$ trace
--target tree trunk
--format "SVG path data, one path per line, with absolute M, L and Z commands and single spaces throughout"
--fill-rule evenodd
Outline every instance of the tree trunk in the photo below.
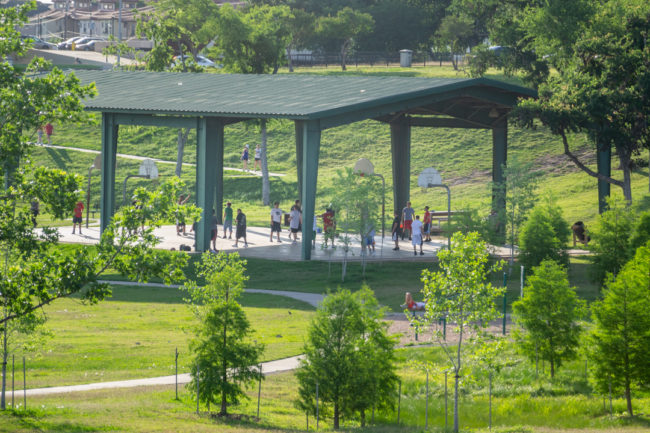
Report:
M 2 385 L 0 399 L 0 409 L 5 411 L 6 407 L 6 389 L 7 367 L 8 354 L 7 341 L 7 333 L 8 323 L 5 323 L 3 327 L 4 327 L 3 338 L 3 345 L 2 368 Z
M 291 53 L 292 45 L 291 47 L 291 44 L 286 47 L 286 53 L 287 57 L 288 67 L 289 72 L 294 72 L 293 67 Z
M 219 414 L 221 416 L 227 415 L 227 403 L 226 384 L 228 379 L 227 372 L 227 340 L 228 318 L 228 310 L 226 307 L 226 316 L 224 321 L 223 330 L 223 347 L 224 353 L 222 354 L 223 358 L 222 365 L 222 381 L 221 404 L 221 408 Z M 228 299 L 228 292 L 226 295 L 226 303 Z
M 454 53 L 452 51 L 451 56 L 451 60 L 454 71 L 456 71 L 458 70 L 458 66 L 456 58 Z
M 648 189 L 650 193 L 650 147 L 648 153 L 649 157 L 648 164 Z
M 551 355 L 550 362 L 550 371 L 551 379 L 555 378 L 554 377 L 555 370 L 554 365 L 555 364 L 554 361 L 553 357 Z
M 177 177 L 181 177 L 184 149 L 190 131 L 189 128 L 184 130 L 179 128 L 178 133 L 178 138 L 177 159 L 175 173 Z
M 349 44 L 349 41 L 345 41 L 341 47 L 340 56 L 341 54 L 341 66 L 343 71 L 346 71 L 346 57 Z
M 633 411 L 631 395 L 631 388 L 629 379 L 626 378 L 625 385 L 625 395 L 627 406 L 627 410 L 630 417 L 634 417 Z
M 339 419 L 340 415 L 339 402 L 335 401 L 334 405 L 334 409 L 333 428 L 336 430 L 340 429 L 339 428 Z
M 459 339 L 457 349 L 457 356 L 455 372 L 455 383 L 454 406 L 454 424 L 453 429 L 454 433 L 459 433 L 459 410 L 458 406 L 459 398 L 459 384 L 461 364 L 461 351 L 463 334 L 462 317 L 462 308 L 460 316 L 461 317 L 459 329 Z
M 267 135 L 266 120 L 263 118 L 261 126 L 261 142 L 260 151 L 262 178 L 262 200 L 264 205 L 267 206 L 270 204 L 270 182 L 268 169 L 267 156 Z
M 362 429 L 364 426 L 365 428 L 366 422 L 365 415 L 365 411 L 366 410 L 362 409 L 360 411 L 360 421 Z

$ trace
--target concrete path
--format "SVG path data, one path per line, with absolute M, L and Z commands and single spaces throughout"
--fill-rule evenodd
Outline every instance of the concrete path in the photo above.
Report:
M 176 383 L 176 376 L 166 376 L 150 378 L 108 382 L 103 382 L 79 385 L 65 386 L 45 388 L 29 389 L 25 392 L 27 396 L 35 396 L 77 392 L 105 389 L 126 388 L 145 386 L 149 386 L 172 385 Z M 264 375 L 273 374 L 293 370 L 297 368 L 303 355 L 296 356 L 262 363 L 262 371 Z M 186 384 L 190 382 L 190 373 L 178 374 L 178 384 Z M 23 396 L 23 390 L 16 390 L 14 393 L 14 398 L 20 400 Z M 7 399 L 11 399 L 12 395 L 11 391 L 7 391 Z
M 324 298 L 324 295 L 320 294 L 300 292 L 259 289 L 253 289 L 247 288 L 243 290 L 246 293 L 256 293 L 287 297 L 304 302 L 316 307 L 321 303 Z M 180 288 L 180 285 L 167 285 L 160 283 L 145 283 L 125 281 L 120 281 L 102 280 L 102 281 L 113 285 L 130 286 L 150 287 L 173 288 Z
M 117 156 L 121 158 L 141 161 L 146 159 L 150 159 L 161 164 L 171 164 L 175 165 L 177 161 L 172 161 L 159 159 L 127 154 L 118 153 Z M 101 154 L 101 151 L 90 149 L 81 148 L 66 146 L 44 144 L 43 147 L 47 148 L 69 150 L 86 153 L 97 154 Z M 224 167 L 224 170 L 246 173 L 256 176 L 261 177 L 262 175 L 261 171 L 256 171 L 250 170 L 246 171 L 240 168 L 228 167 Z M 287 174 L 269 172 L 269 177 L 283 177 Z M 183 166 L 197 166 L 193 163 L 183 163 Z

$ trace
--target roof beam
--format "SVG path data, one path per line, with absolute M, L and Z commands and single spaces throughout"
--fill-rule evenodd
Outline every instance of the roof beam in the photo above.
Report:
M 197 117 L 169 116 L 164 116 L 145 114 L 136 114 L 116 113 L 114 115 L 116 124 L 127 125 L 155 126 L 162 127 L 185 128 L 197 128 Z
M 481 129 L 487 129 L 490 128 L 486 125 L 478 124 L 474 122 L 470 122 L 463 119 L 457 118 L 424 117 L 409 117 L 409 125 L 417 127 L 429 127 L 452 128 Z
M 517 96 L 512 94 L 504 93 L 499 93 L 485 89 L 474 87 L 466 88 L 464 92 L 463 91 L 463 96 L 490 102 L 498 104 L 504 106 L 509 107 L 514 107 L 517 103 Z

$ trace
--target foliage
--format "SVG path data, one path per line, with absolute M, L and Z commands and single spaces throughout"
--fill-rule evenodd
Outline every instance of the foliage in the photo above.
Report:
M 564 267 L 568 266 L 568 255 L 566 251 L 566 243 L 570 233 L 570 228 L 562 216 L 562 211 L 550 197 L 548 201 L 535 207 L 522 227 L 520 238 L 520 248 L 519 259 L 521 263 L 529 269 L 538 266 L 545 260 L 552 260 Z
M 524 297 L 512 304 L 517 323 L 522 329 L 516 331 L 515 337 L 523 353 L 531 360 L 541 359 L 549 361 L 551 378 L 555 377 L 555 371 L 567 360 L 575 358 L 582 328 L 578 322 L 584 315 L 586 310 L 585 302 L 577 297 L 575 290 L 569 286 L 567 270 L 553 260 L 543 260 L 540 265 L 533 268 L 524 290 Z
M 632 398 L 631 394 L 634 386 L 646 386 L 650 380 L 650 335 L 648 331 L 650 327 L 650 290 L 650 242 L 638 249 L 633 259 L 625 265 L 615 279 L 610 275 L 607 280 L 602 300 L 595 303 L 592 309 L 595 326 L 590 338 L 590 346 L 591 358 L 594 362 L 593 379 L 600 392 L 604 394 L 610 385 L 614 391 L 624 390 L 629 415 L 633 416 Z
M 598 219 L 594 229 L 590 231 L 592 239 L 589 246 L 592 253 L 590 260 L 592 264 L 592 275 L 597 282 L 604 282 L 608 273 L 616 275 L 623 266 L 631 257 L 631 252 L 629 246 L 634 218 L 633 210 L 626 206 L 625 202 L 619 198 L 613 197 L 608 200 L 608 210 L 602 213 Z
M 343 170 L 338 170 L 333 185 L 337 192 L 332 202 L 332 206 L 336 211 L 336 217 L 337 227 L 342 230 L 338 238 L 343 248 L 345 255 L 342 270 L 342 282 L 345 277 L 347 255 L 353 240 L 350 233 L 360 238 L 365 272 L 366 245 L 364 241 L 369 234 L 378 227 L 381 227 L 380 214 L 382 200 L 380 183 L 378 178 L 373 176 L 363 176 L 357 173 L 353 169 L 347 168 Z
M 354 47 L 357 38 L 372 31 L 374 27 L 374 20 L 370 14 L 361 12 L 353 9 L 349 7 L 345 7 L 337 12 L 335 16 L 331 15 L 320 17 L 317 24 L 317 33 L 320 38 L 336 42 L 340 48 L 341 64 L 342 71 L 346 71 L 346 58 L 349 50 Z
M 632 231 L 630 241 L 630 245 L 631 251 L 636 251 L 640 247 L 650 240 L 650 212 L 642 212 L 636 219 L 636 223 Z
M 494 226 L 489 217 L 481 217 L 479 209 L 468 204 L 460 206 L 451 219 L 451 232 L 449 234 L 445 224 L 445 234 L 450 235 L 454 233 L 459 232 L 466 234 L 472 232 L 477 232 L 483 240 L 489 243 L 498 243 L 497 234 Z
M 246 281 L 245 271 L 246 261 L 241 259 L 237 253 L 228 255 L 224 251 L 217 254 L 206 252 L 197 266 L 199 276 L 205 279 L 207 285 L 200 287 L 193 281 L 184 286 L 191 296 L 186 300 L 194 314 L 200 322 L 190 348 L 195 355 L 195 359 L 191 369 L 192 380 L 189 387 L 196 392 L 198 386 L 198 398 L 209 405 L 220 403 L 220 416 L 226 416 L 228 405 L 237 404 L 242 397 L 246 398 L 243 387 L 263 378 L 257 365 L 265 346 L 250 341 L 250 325 L 242 308 L 238 301 Z
M 502 296 L 505 289 L 493 286 L 488 280 L 488 273 L 500 270 L 502 266 L 500 262 L 488 267 L 489 254 L 486 243 L 480 240 L 478 233 L 457 233 L 452 236 L 450 250 L 442 250 L 438 252 L 440 270 L 435 272 L 423 269 L 422 276 L 425 311 L 423 318 L 411 318 L 417 326 L 431 326 L 445 316 L 448 324 L 454 324 L 459 337 L 456 343 L 452 345 L 443 339 L 440 331 L 434 331 L 438 342 L 444 349 L 453 367 L 455 380 L 454 407 L 454 431 L 458 432 L 459 426 L 458 400 L 460 393 L 459 385 L 463 364 L 462 347 L 467 331 L 479 333 L 486 324 L 499 316 L 494 304 L 495 298 Z M 456 353 L 449 351 L 452 346 Z
M 455 70 L 459 68 L 455 56 L 465 53 L 473 36 L 473 22 L 470 18 L 454 15 L 446 15 L 442 20 L 435 36 L 444 44 L 448 46 L 452 55 L 452 63 Z
M 511 264 L 514 258 L 514 246 L 519 240 L 519 231 L 521 226 L 526 219 L 529 211 L 532 209 L 537 199 L 535 192 L 539 180 L 540 172 L 536 171 L 532 169 L 532 162 L 523 162 L 516 158 L 511 158 L 507 165 L 502 166 L 504 181 L 496 184 L 496 199 L 498 203 L 505 203 L 505 215 L 498 215 L 499 219 L 506 222 L 511 248 Z
M 106 56 L 107 55 L 118 55 L 125 56 L 129 55 L 134 56 L 136 51 L 134 48 L 130 47 L 126 41 L 117 41 L 114 35 L 109 35 L 108 42 L 110 43 L 102 49 L 102 54 Z
M 319 308 L 309 328 L 308 340 L 305 346 L 305 355 L 300 368 L 296 373 L 299 383 L 299 400 L 295 402 L 298 408 L 309 413 L 316 414 L 316 390 L 318 386 L 319 410 L 325 416 L 332 414 L 334 429 L 338 429 L 340 416 L 349 417 L 358 412 L 363 424 L 365 420 L 365 412 L 372 408 L 391 407 L 395 399 L 397 378 L 395 371 L 393 350 L 396 342 L 386 334 L 386 324 L 382 321 L 384 310 L 380 309 L 372 292 L 367 286 L 353 294 L 347 290 L 340 290 L 327 296 Z

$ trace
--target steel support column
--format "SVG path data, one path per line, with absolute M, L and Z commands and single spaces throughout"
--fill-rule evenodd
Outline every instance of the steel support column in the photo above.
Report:
M 298 194 L 298 198 L 302 200 L 301 196 L 302 194 L 302 184 L 303 166 L 303 162 L 304 122 L 302 121 L 295 121 L 295 136 L 296 154 L 297 178 Z
M 195 234 L 196 244 L 196 251 L 207 251 L 210 247 L 210 230 L 212 223 L 212 213 L 215 190 L 215 186 L 217 178 L 214 173 L 215 168 L 217 165 L 217 137 L 223 137 L 223 124 L 219 118 L 199 118 L 197 121 L 197 180 L 196 191 L 197 195 L 196 200 L 197 206 L 202 209 L 201 218 L 197 225 Z
M 492 198 L 492 210 L 495 211 L 500 215 L 505 215 L 505 199 L 499 196 L 497 184 L 501 184 L 504 180 L 503 166 L 507 163 L 507 119 L 503 118 L 499 124 L 492 129 L 493 149 L 493 158 L 492 179 L 493 183 Z
M 313 222 L 315 210 L 315 202 L 317 186 L 317 181 L 319 154 L 321 133 L 320 126 L 318 121 L 306 121 L 303 125 L 302 180 L 302 255 L 302 260 L 310 260 L 311 254 L 313 235 Z
M 224 164 L 224 148 L 225 144 L 224 137 L 224 132 L 225 122 L 221 119 L 208 119 L 208 128 L 207 135 L 208 143 L 212 143 L 215 148 L 215 158 L 216 158 L 214 167 L 215 173 L 215 181 L 214 208 L 216 212 L 217 220 L 218 224 L 223 224 L 223 198 L 224 184 L 223 180 Z
M 601 150 L 600 146 L 597 152 L 597 170 L 599 174 L 609 177 L 611 177 L 611 146 L 607 146 Z M 607 198 L 609 197 L 611 184 L 605 181 L 598 179 L 598 195 L 599 213 L 602 213 L 607 210 Z
M 394 211 L 400 213 L 402 209 L 410 199 L 410 126 L 406 117 L 401 117 L 397 120 L 390 123 L 393 178 Z
M 116 196 L 115 195 L 115 180 L 117 147 L 119 128 L 113 113 L 102 113 L 102 159 L 101 182 L 100 215 L 100 232 L 103 232 L 108 225 L 115 211 Z

